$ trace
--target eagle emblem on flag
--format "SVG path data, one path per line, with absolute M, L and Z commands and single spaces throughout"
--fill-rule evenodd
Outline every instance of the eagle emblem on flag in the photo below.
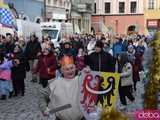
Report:
M 118 94 L 118 87 L 120 75 L 118 73 L 114 73 L 100 72 L 91 71 L 90 73 L 83 73 L 82 76 L 82 80 L 80 94 L 80 106 L 82 111 L 84 115 L 87 120 L 94 119 L 91 117 L 96 116 L 92 114 L 96 112 L 97 112 L 98 109 L 105 109 L 103 108 L 110 110 L 115 107 L 116 103 L 116 99 Z

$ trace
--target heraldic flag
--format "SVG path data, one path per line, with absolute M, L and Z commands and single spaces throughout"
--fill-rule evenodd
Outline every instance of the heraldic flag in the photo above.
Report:
M 14 25 L 14 17 L 8 6 L 8 5 L 1 3 L 0 4 L 0 24 L 2 24 L 4 26 L 9 27 L 13 27 Z
M 80 103 L 81 109 L 86 119 L 89 120 L 93 119 L 92 117 L 94 116 L 93 113 L 97 112 L 97 109 L 105 109 L 109 111 L 113 108 L 117 107 L 116 106 L 117 99 L 118 95 L 118 87 L 119 83 L 120 75 L 119 73 L 98 72 L 92 71 L 88 73 L 83 73 L 82 76 L 82 80 L 80 94 Z

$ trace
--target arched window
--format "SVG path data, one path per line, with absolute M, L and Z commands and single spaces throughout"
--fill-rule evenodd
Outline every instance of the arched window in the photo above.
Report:
M 138 32 L 137 30 L 136 32 L 136 26 L 134 25 L 130 25 L 127 30 L 128 35 L 129 34 L 132 34 Z
M 135 31 L 135 28 L 137 28 L 133 25 L 132 25 L 128 27 L 128 31 Z

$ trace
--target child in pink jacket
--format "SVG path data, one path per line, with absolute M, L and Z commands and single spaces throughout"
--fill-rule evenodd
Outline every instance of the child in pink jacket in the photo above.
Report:
M 5 60 L 3 55 L 1 53 L 0 58 L 0 92 L 1 98 L 0 98 L 1 100 L 5 100 L 7 97 L 8 96 L 10 95 L 13 90 L 13 88 L 11 78 L 11 68 L 13 65 L 13 64 L 12 60 Z

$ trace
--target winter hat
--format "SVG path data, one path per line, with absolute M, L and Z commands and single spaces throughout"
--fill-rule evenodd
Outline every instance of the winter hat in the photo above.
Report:
M 99 41 L 96 42 L 95 47 L 103 48 L 104 46 L 103 42 L 99 40 Z
M 71 45 L 71 43 L 69 41 L 67 41 L 63 43 L 65 44 L 63 45 L 69 44 L 67 45 Z

